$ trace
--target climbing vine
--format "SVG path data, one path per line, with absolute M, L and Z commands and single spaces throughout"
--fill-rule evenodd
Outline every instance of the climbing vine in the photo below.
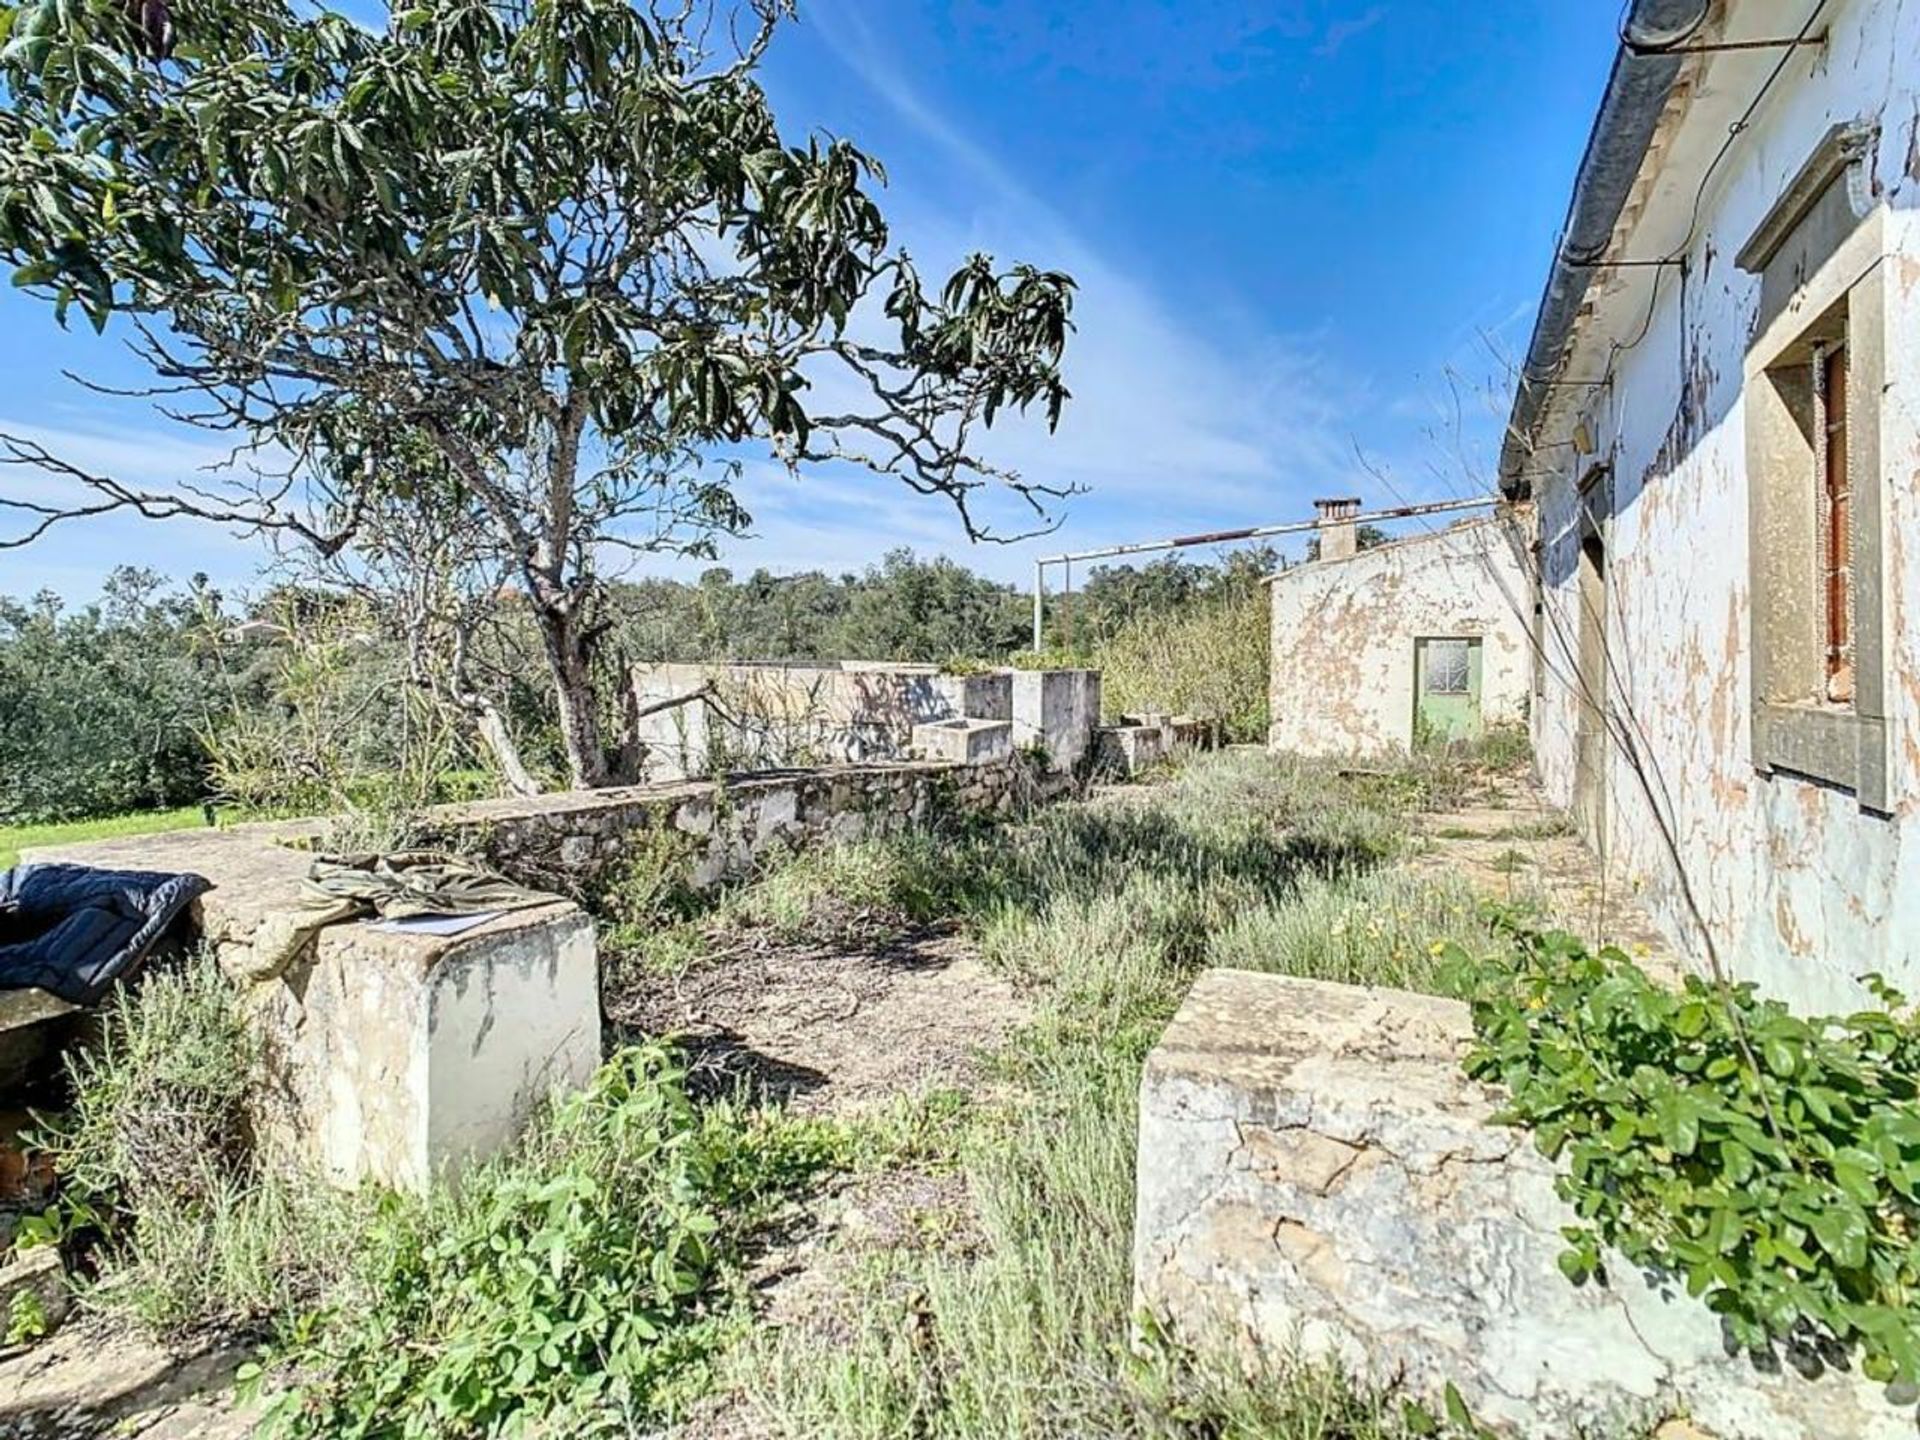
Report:
M 1671 1274 L 1727 1321 L 1735 1341 L 1752 1349 L 1858 1347 L 1865 1373 L 1878 1380 L 1920 1381 L 1920 1244 L 1920 1030 L 1901 997 L 1873 976 L 1868 981 L 1884 1007 L 1842 1017 L 1802 1018 L 1745 984 L 1722 987 L 1691 977 L 1679 991 L 1656 984 L 1614 948 L 1591 951 L 1574 937 L 1499 915 L 1518 961 L 1489 982 L 1473 1008 L 1477 1042 L 1466 1061 L 1469 1073 L 1511 1091 L 1502 1121 L 1529 1127 L 1542 1154 L 1565 1163 L 1557 1188 L 1578 1214 L 1559 1265 L 1575 1284 L 1604 1278 L 1609 1249 L 1631 1263 Z

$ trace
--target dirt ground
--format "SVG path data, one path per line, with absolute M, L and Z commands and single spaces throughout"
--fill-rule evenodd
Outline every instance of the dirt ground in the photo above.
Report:
M 1487 898 L 1537 904 L 1553 922 L 1594 942 L 1616 945 L 1650 974 L 1677 984 L 1683 967 L 1633 891 L 1612 874 L 1573 829 L 1564 814 L 1547 804 L 1536 782 L 1523 771 L 1482 776 L 1453 808 L 1416 816 L 1417 847 L 1405 863 L 1416 872 L 1458 876 Z
M 611 1023 L 638 1034 L 674 1034 L 686 1052 L 696 1093 L 723 1092 L 743 1084 L 759 1098 L 786 1102 L 804 1112 L 840 1112 L 899 1096 L 961 1085 L 973 1075 L 980 1050 L 994 1045 L 1026 1016 L 1026 1007 L 949 928 L 923 927 L 898 936 L 874 935 L 795 943 L 755 929 L 727 938 L 711 958 L 680 977 L 643 977 L 607 1000 Z
M 787 943 L 761 931 L 729 938 L 713 959 L 681 977 L 637 986 L 608 1004 L 614 1023 L 646 1033 L 675 1033 L 688 1054 L 695 1089 L 723 1093 L 741 1087 L 804 1112 L 844 1115 L 909 1095 L 978 1087 L 982 1058 L 1030 1015 L 1029 1006 L 948 927 L 919 928 L 896 937 L 862 936 L 855 934 L 816 943 Z M 764 1322 L 777 1327 L 802 1327 L 823 1346 L 837 1343 L 846 1278 L 868 1252 L 925 1244 L 962 1254 L 978 1240 L 964 1177 L 949 1171 L 906 1168 L 845 1178 L 812 1195 L 756 1258 L 748 1278 Z M 679 1440 L 759 1440 L 772 1434 L 744 1394 L 722 1389 L 670 1433 Z

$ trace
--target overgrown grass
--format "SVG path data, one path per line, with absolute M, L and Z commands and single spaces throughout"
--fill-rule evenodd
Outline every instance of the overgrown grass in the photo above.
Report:
M 169 810 L 146 811 L 79 821 L 10 825 L 0 825 L 0 871 L 16 865 L 22 850 L 34 847 L 149 834 L 202 827 L 207 823 L 202 806 L 195 805 Z
M 821 1172 L 923 1160 L 965 1111 L 956 1096 L 930 1096 L 852 1124 L 689 1098 L 676 1057 L 662 1044 L 625 1049 L 603 1065 L 591 1084 L 537 1116 L 515 1149 L 421 1195 L 343 1191 L 267 1158 L 253 1142 L 250 1103 L 260 1092 L 260 1047 L 239 993 L 209 957 L 176 967 L 155 969 L 109 1002 L 98 1043 L 70 1061 L 71 1107 L 41 1130 L 59 1182 L 55 1206 L 24 1231 L 28 1240 L 56 1240 L 89 1276 L 80 1289 L 86 1306 L 165 1340 L 210 1334 L 263 1340 L 274 1364 L 247 1377 L 247 1389 L 265 1399 L 268 1433 L 312 1437 L 626 1434 L 658 1427 L 704 1388 L 709 1358 L 746 1324 L 743 1260 L 760 1227 Z
M 1417 883 L 1391 868 L 1413 808 L 1458 786 L 1442 762 L 1353 770 L 1239 753 L 1195 760 L 1166 785 L 1043 810 L 1012 826 L 922 832 L 800 854 L 747 885 L 703 899 L 686 890 L 671 845 L 644 852 L 603 904 L 631 964 L 673 964 L 730 926 L 831 940 L 853 928 L 955 922 L 1036 1001 L 1036 1018 L 995 1061 L 995 1082 L 967 1101 L 944 1096 L 850 1123 L 689 1099 L 670 1051 L 651 1045 L 614 1057 L 587 1091 L 557 1104 L 515 1151 L 424 1197 L 342 1197 L 259 1166 L 239 1106 L 255 1061 L 237 999 L 211 965 L 158 973 L 108 1015 L 108 1044 L 75 1074 L 79 1104 L 56 1153 L 76 1208 L 68 1229 L 104 1233 L 90 1301 L 164 1331 L 209 1326 L 268 1334 L 284 1360 L 273 1421 L 296 1437 L 626 1433 L 672 1422 L 721 1366 L 744 1377 L 771 1423 L 793 1437 L 1283 1437 L 1287 1440 L 1395 1440 L 1408 1432 L 1395 1406 L 1307 1370 L 1252 1384 L 1233 1366 L 1130 1342 L 1134 1127 L 1140 1064 L 1200 967 L 1220 964 L 1447 991 L 1458 987 L 1433 942 L 1484 955 L 1492 940 L 1462 891 Z M 959 1170 L 980 1243 L 884 1248 L 850 1284 L 831 1342 L 753 1329 L 744 1265 L 766 1222 L 827 1171 L 936 1162 Z M 167 1157 L 202 1156 L 180 1184 Z
M 1484 955 L 1494 939 L 1464 890 L 1424 884 L 1383 868 L 1405 827 L 1405 809 L 1431 788 L 1417 776 L 1383 779 L 1242 754 L 1199 760 L 1162 790 L 1099 805 L 1051 810 L 996 843 L 947 851 L 974 876 L 962 908 L 988 956 L 1037 996 L 1038 1018 L 1001 1059 L 1011 1094 L 975 1115 L 956 1143 L 985 1244 L 964 1256 L 904 1247 L 872 1261 L 834 1319 L 835 1345 L 803 1332 L 757 1336 L 737 1362 L 762 1410 L 786 1434 L 797 1437 L 1032 1437 L 1068 1435 L 1386 1440 L 1409 1433 L 1399 1405 L 1357 1393 L 1336 1376 L 1302 1371 L 1252 1383 L 1237 1368 L 1158 1347 L 1131 1349 L 1131 1240 L 1137 1095 L 1141 1062 L 1200 966 L 1215 964 L 1458 993 L 1469 981 L 1438 956 L 1445 938 Z
M 263 1332 L 326 1286 L 355 1221 L 350 1203 L 324 1186 L 261 1165 L 250 1142 L 249 1094 L 254 1090 L 259 1043 L 233 988 L 209 956 L 195 955 L 181 966 L 151 970 L 138 987 L 116 991 L 103 1017 L 99 1042 L 68 1057 L 72 1107 L 45 1125 L 38 1140 L 51 1154 L 60 1183 L 56 1205 L 32 1230 L 84 1255 L 94 1272 L 80 1292 L 86 1305 L 164 1336 L 200 1331 Z
M 1161 711 L 1209 716 L 1221 720 L 1231 741 L 1264 741 L 1268 724 L 1269 602 L 1263 586 L 1170 610 L 1139 615 L 1096 649 L 1089 662 L 1102 671 L 1103 701 L 1109 712 Z

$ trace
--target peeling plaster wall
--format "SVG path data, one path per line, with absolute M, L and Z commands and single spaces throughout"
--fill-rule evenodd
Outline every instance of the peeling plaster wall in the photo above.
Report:
M 1482 641 L 1482 714 L 1487 723 L 1524 720 L 1530 679 L 1529 590 L 1521 562 L 1522 545 L 1514 521 L 1486 519 L 1362 551 L 1348 559 L 1310 563 L 1281 573 L 1270 581 L 1272 626 L 1269 747 L 1276 751 L 1306 754 L 1375 754 L 1410 748 L 1413 726 L 1415 640 L 1422 637 L 1479 637 Z
M 1661 255 L 1683 247 L 1688 274 L 1665 271 L 1651 299 L 1642 272 L 1619 272 L 1596 289 L 1565 374 L 1600 375 L 1618 344 L 1612 389 L 1597 392 L 1586 413 L 1598 454 L 1571 466 L 1571 412 L 1546 425 L 1539 454 L 1557 473 L 1535 479 L 1548 621 L 1544 689 L 1532 722 L 1539 772 L 1554 800 L 1573 807 L 1581 693 L 1574 682 L 1582 515 L 1574 486 L 1594 459 L 1611 464 L 1611 479 L 1592 510 L 1607 548 L 1608 708 L 1651 772 L 1644 784 L 1618 744 L 1608 746 L 1603 813 L 1582 823 L 1619 885 L 1639 891 L 1684 953 L 1704 962 L 1708 945 L 1686 902 L 1680 876 L 1688 879 L 1715 949 L 1735 972 L 1809 1009 L 1850 1008 L 1864 996 L 1854 979 L 1876 969 L 1910 992 L 1920 985 L 1920 672 L 1920 554 L 1920 221 L 1920 6 L 1893 0 L 1841 0 L 1822 15 L 1832 35 L 1826 54 L 1791 61 L 1703 189 L 1708 164 L 1778 58 L 1719 57 L 1687 78 L 1685 107 L 1672 111 L 1616 244 L 1616 254 Z M 1880 127 L 1867 167 L 1873 201 L 1886 211 L 1887 386 L 1881 397 L 1881 473 L 1852 483 L 1877 486 L 1881 497 L 1890 815 L 1864 811 L 1852 792 L 1754 765 L 1748 463 L 1743 369 L 1758 320 L 1760 281 L 1731 260 L 1831 126 L 1867 119 Z M 1729 34 L 1794 33 L 1807 5 L 1738 0 L 1728 8 Z M 1669 855 L 1662 822 L 1679 850 L 1679 866 Z

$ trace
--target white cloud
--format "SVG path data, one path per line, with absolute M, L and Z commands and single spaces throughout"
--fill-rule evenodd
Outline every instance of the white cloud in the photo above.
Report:
M 1067 270 L 1080 285 L 1065 370 L 1072 396 L 1056 434 L 1035 416 L 1006 418 L 979 445 L 984 457 L 1034 480 L 1085 487 L 1087 495 L 1066 503 L 1061 535 L 1010 555 L 958 543 L 959 528 L 941 504 L 893 487 L 906 503 L 894 505 L 884 476 L 864 480 L 839 510 L 837 490 L 818 489 L 805 504 L 815 523 L 796 529 L 787 514 L 759 527 L 759 540 L 730 548 L 731 563 L 785 568 L 812 565 L 807 552 L 785 552 L 792 539 L 817 544 L 847 526 L 858 536 L 882 513 L 891 532 L 1002 573 L 1022 572 L 1039 550 L 1152 537 L 1157 532 L 1294 519 L 1315 494 L 1350 491 L 1358 483 L 1347 419 L 1368 400 L 1364 380 L 1337 373 L 1311 338 L 1256 334 L 1179 311 L 1126 266 L 1082 235 L 907 82 L 912 67 L 888 52 L 857 6 L 821 2 L 805 18 L 852 73 L 946 161 L 960 199 L 934 200 L 912 175 L 896 167 L 888 203 L 895 236 L 911 250 L 932 284 L 972 249 Z M 1009 529 L 1021 512 L 1002 508 Z M 910 518 L 925 511 L 933 530 Z M 821 485 L 810 472 L 800 490 Z M 886 542 L 867 541 L 876 556 Z

